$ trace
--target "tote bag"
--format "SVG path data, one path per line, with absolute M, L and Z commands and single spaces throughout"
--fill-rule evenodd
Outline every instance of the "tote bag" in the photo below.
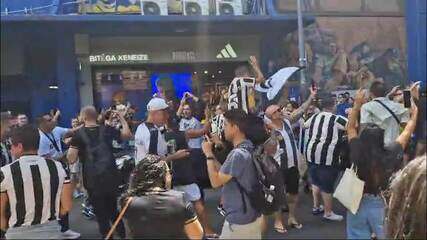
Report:
M 352 214 L 356 214 L 358 210 L 363 193 L 365 182 L 359 179 L 355 170 L 354 165 L 352 165 L 351 168 L 347 168 L 344 173 L 341 179 L 334 192 L 333 197 L 339 200 Z

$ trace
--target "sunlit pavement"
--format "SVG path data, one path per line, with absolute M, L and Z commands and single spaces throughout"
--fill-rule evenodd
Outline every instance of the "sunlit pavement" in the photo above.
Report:
M 273 229 L 273 218 L 270 216 L 268 223 L 269 224 L 268 231 L 265 238 L 274 239 L 320 239 L 324 238 L 333 239 L 345 239 L 345 219 L 341 222 L 331 222 L 323 220 L 321 216 L 313 216 L 311 213 L 312 202 L 311 195 L 301 192 L 300 195 L 300 202 L 298 210 L 298 216 L 300 221 L 303 225 L 303 229 L 288 229 L 288 234 L 282 234 L 276 233 Z M 83 239 L 87 239 L 100 238 L 97 224 L 95 220 L 87 220 L 81 213 L 81 201 L 76 199 L 71 216 L 71 222 L 70 224 L 72 229 L 81 233 Z M 209 218 L 214 229 L 215 229 L 219 232 L 221 230 L 223 219 L 216 209 L 219 197 L 219 191 L 205 190 Z M 335 202 L 335 213 L 346 215 L 344 208 Z

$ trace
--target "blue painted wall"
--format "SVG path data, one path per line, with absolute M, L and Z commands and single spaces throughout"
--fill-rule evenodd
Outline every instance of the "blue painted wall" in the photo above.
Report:
M 426 0 L 407 0 L 406 3 L 407 34 L 408 70 L 408 76 L 409 80 L 414 81 L 422 81 L 424 87 L 426 83 L 426 39 Z
M 26 32 L 18 34 L 14 31 L 1 32 L 8 36 L 8 45 L 19 44 L 24 45 L 24 73 L 20 76 L 14 77 L 18 79 L 23 79 L 22 82 L 14 84 L 9 88 L 7 92 L 2 92 L 2 101 L 24 101 L 29 102 L 29 106 L 30 112 L 26 112 L 33 120 L 37 117 L 55 108 L 59 108 L 62 112 L 59 125 L 70 127 L 70 119 L 76 116 L 80 108 L 77 78 L 77 65 L 76 57 L 74 53 L 74 42 L 72 33 L 61 32 L 52 34 L 47 31 L 41 32 Z M 49 89 L 53 85 L 58 86 L 58 89 Z M 22 39 L 24 41 L 14 41 L 9 39 Z

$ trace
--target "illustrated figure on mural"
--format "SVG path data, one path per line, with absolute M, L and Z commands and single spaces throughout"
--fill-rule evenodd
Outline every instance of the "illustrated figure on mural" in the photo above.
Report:
M 344 41 L 349 37 L 340 35 L 336 32 L 341 29 L 323 27 L 317 22 L 305 28 L 305 46 L 307 63 L 306 78 L 307 82 L 313 81 L 324 90 L 329 92 L 337 90 L 342 90 L 362 88 L 368 88 L 374 80 L 383 80 L 388 87 L 392 87 L 397 85 L 404 86 L 405 80 L 406 70 L 399 45 L 384 49 L 376 49 L 382 45 L 376 43 L 380 37 L 367 35 L 364 41 L 358 42 Z M 284 48 L 282 58 L 282 64 L 286 66 L 293 66 L 298 63 L 299 56 L 298 49 L 297 33 L 293 32 L 286 36 L 284 42 Z M 390 34 L 386 30 L 378 29 L 381 34 Z M 346 28 L 345 24 L 339 27 Z

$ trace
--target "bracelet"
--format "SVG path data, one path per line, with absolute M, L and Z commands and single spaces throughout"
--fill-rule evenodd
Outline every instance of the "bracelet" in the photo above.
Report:
M 206 159 L 209 160 L 216 160 L 215 157 L 211 156 L 207 156 Z

